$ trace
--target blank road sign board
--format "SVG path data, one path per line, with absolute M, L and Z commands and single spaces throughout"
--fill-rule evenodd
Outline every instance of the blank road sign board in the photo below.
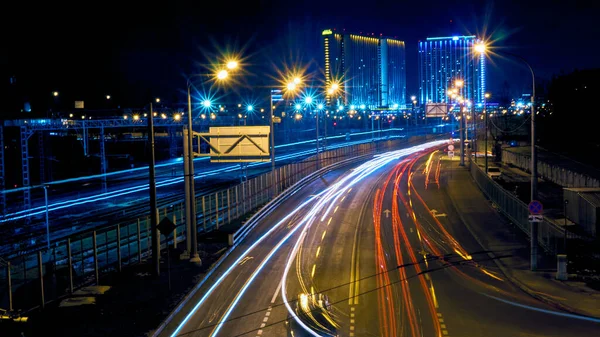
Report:
M 209 133 L 211 150 L 210 151 L 211 162 L 266 162 L 270 161 L 270 149 L 269 144 L 270 126 L 238 126 L 236 127 L 210 127 Z

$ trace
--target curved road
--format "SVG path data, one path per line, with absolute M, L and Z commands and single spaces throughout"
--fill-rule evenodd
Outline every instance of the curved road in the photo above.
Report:
M 162 332 L 161 336 L 286 336 L 286 320 L 297 328 L 315 326 L 304 320 L 297 320 L 290 314 L 296 306 L 297 295 L 301 293 L 326 294 L 332 306 L 331 316 L 339 326 L 338 335 L 346 336 L 596 336 L 600 328 L 600 321 L 566 315 L 526 295 L 507 281 L 461 222 L 444 190 L 451 174 L 440 154 L 421 146 L 380 155 L 343 173 L 339 170 L 327 174 L 290 198 L 263 221 L 249 237 L 229 256 L 188 304 Z M 441 146 L 441 142 L 429 143 L 430 149 Z M 302 335 L 319 335 L 307 330 Z

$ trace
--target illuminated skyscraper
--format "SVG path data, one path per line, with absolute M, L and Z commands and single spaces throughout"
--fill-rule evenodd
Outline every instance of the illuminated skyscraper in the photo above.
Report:
M 475 44 L 480 41 L 474 36 L 453 36 L 451 37 L 442 37 L 428 38 L 424 41 L 419 41 L 419 101 L 423 103 L 431 102 L 436 103 L 448 102 L 447 91 L 453 87 L 453 81 L 460 79 L 465 82 L 460 95 L 476 103 L 482 103 L 484 98 L 486 77 L 485 76 L 485 56 L 475 53 L 473 49 Z
M 346 33 L 338 33 L 331 30 L 323 30 L 323 35 L 325 78 L 327 87 L 334 83 L 339 83 L 341 89 L 340 94 L 327 97 L 328 104 L 333 98 L 338 104 L 351 105 L 364 105 L 370 108 L 391 107 L 395 105 L 404 106 L 406 102 L 405 43 L 395 39 Z

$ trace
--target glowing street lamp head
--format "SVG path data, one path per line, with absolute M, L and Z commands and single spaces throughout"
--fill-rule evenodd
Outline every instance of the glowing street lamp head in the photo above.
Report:
M 297 85 L 301 83 L 302 81 L 300 77 L 296 77 L 293 79 L 293 83 Z
M 301 109 L 301 105 L 300 104 L 296 104 L 295 107 L 296 110 L 300 110 Z
M 210 100 L 207 99 L 202 102 L 203 107 L 207 108 L 211 107 L 212 103 Z
M 222 80 L 226 79 L 227 78 L 229 74 L 228 75 L 228 71 L 223 69 L 224 70 L 220 70 L 217 74 L 217 79 Z
M 416 100 L 416 96 L 412 95 L 414 96 L 411 96 L 411 100 L 413 101 Z
M 54 91 L 53 94 L 54 97 L 56 97 L 60 94 L 59 93 L 58 91 Z
M 287 84 L 287 90 L 290 91 L 294 91 L 296 88 L 297 87 L 295 83 L 293 82 L 291 82 Z
M 253 111 L 254 107 L 252 105 L 248 105 L 247 107 L 247 111 L 249 111 L 249 112 Z
M 160 103 L 160 98 L 157 98 L 155 99 L 156 103 Z
M 486 98 L 490 98 L 490 94 L 489 93 L 485 93 L 484 96 Z
M 482 54 L 484 54 L 486 51 L 486 45 L 483 43 L 477 43 L 476 45 L 475 43 L 474 49 L 477 53 Z
M 331 88 L 334 92 L 338 90 L 339 88 L 339 84 L 337 83 L 332 83 Z
M 234 60 L 229 60 L 231 61 L 228 61 L 226 65 L 228 69 L 232 70 L 237 68 L 239 64 L 238 65 L 238 61 Z
M 304 100 L 306 104 L 311 104 L 313 102 L 313 98 L 310 96 L 306 96 Z
M 317 107 L 318 110 L 322 110 L 324 107 L 325 106 L 321 103 L 320 102 L 317 106 Z

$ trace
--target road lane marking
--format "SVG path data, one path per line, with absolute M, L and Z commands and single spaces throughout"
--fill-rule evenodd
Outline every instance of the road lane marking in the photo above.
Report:
M 335 207 L 337 208 L 335 208 L 333 213 L 336 213 L 339 207 L 339 206 L 339 205 Z
M 272 298 L 270 303 L 273 304 L 275 301 L 280 291 L 281 287 L 281 280 L 279 284 L 280 285 L 278 285 L 274 294 Z M 272 307 L 269 307 L 269 309 L 270 311 Z
M 332 217 L 330 217 L 327 223 L 327 227 L 331 222 L 332 220 Z
M 351 312 L 350 316 L 351 316 L 349 329 L 350 331 L 350 336 L 354 336 L 354 332 L 355 328 L 354 323 L 355 325 L 355 318 L 354 320 L 355 313 L 354 315 L 355 307 L 353 306 L 350 307 Z
M 320 253 L 321 248 L 322 247 L 318 246 L 316 254 L 317 259 Z
M 324 231 L 323 232 L 321 240 L 323 241 L 324 238 L 327 232 L 326 230 Z
M 254 258 L 250 256 L 248 256 L 244 257 L 240 262 L 239 265 L 242 265 L 248 261 Z
M 316 268 L 316 264 L 313 264 L 311 274 L 311 278 L 313 278 L 315 273 Z
M 438 318 L 438 322 L 440 323 L 440 328 L 443 336 L 448 336 L 449 333 L 448 330 L 441 313 L 438 312 L 437 314 Z M 436 307 L 437 309 L 437 306 Z

